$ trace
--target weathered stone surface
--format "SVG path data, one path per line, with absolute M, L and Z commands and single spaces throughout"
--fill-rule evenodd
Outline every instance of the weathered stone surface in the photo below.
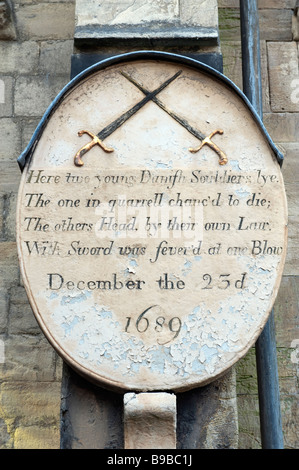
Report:
M 35 77 L 21 76 L 16 80 L 15 97 L 15 114 L 18 116 L 39 116 L 43 115 L 47 108 L 63 87 L 67 82 L 66 77 L 58 77 L 52 76 L 40 78 L 41 77 Z
M 292 26 L 293 40 L 298 41 L 299 39 L 299 6 L 297 1 L 296 6 L 292 20 Z
M 223 45 L 228 41 L 232 42 L 236 41 L 240 42 L 241 38 L 240 29 L 240 13 L 238 9 L 219 9 L 219 30 L 221 47 Z
M 21 176 L 19 170 L 16 160 L 13 161 L 2 159 L 2 162 L 0 162 L 0 195 L 2 196 L 6 194 L 10 194 L 12 192 L 17 193 L 18 188 Z
M 0 56 L 4 59 L 0 61 L 0 73 L 13 73 L 24 74 L 28 73 L 31 74 L 36 73 L 38 63 L 39 51 L 39 46 L 37 42 L 31 40 L 18 43 L 12 41 L 8 41 L 0 42 Z
M 2 196 L 3 206 L 3 223 L 2 232 L 3 240 L 8 241 L 15 241 L 16 237 L 16 229 L 15 225 L 16 215 L 16 202 L 17 196 L 13 191 L 7 193 Z
M 231 368 L 222 378 L 206 386 L 177 395 L 177 449 L 234 449 L 238 448 L 238 413 L 236 395 L 236 381 L 235 368 Z
M 292 10 L 285 10 L 261 9 L 259 11 L 260 25 L 260 39 L 270 41 L 292 41 L 292 20 L 293 14 Z M 220 37 L 221 41 L 227 41 L 240 40 L 240 9 L 230 8 L 219 10 Z
M 36 117 L 37 118 L 30 118 L 22 119 L 21 122 L 21 145 L 22 149 L 25 149 L 29 143 L 40 121 L 40 119 Z
M 11 5 L 8 1 L 1 1 L 0 4 L 0 40 L 7 40 L 16 39 L 16 31 L 13 19 Z
M 15 119 L 7 117 L 8 118 L 0 118 L 0 139 L 1 143 L 0 154 L 0 158 L 2 162 L 12 161 L 15 163 L 17 157 L 20 153 L 21 147 L 21 140 L 20 127 Z
M 221 49 L 223 54 L 223 73 L 229 78 L 242 90 L 243 86 L 242 73 L 242 62 L 241 41 L 226 41 L 222 43 Z M 270 112 L 269 93 L 268 66 L 267 58 L 267 54 L 266 41 L 260 41 L 261 64 L 261 68 L 263 88 L 263 112 Z
M 40 328 L 36 321 L 30 306 L 28 303 L 28 299 L 24 287 L 16 287 L 11 289 L 10 298 L 10 312 L 8 330 L 9 334 L 13 335 L 16 334 L 40 334 Z
M 4 381 L 1 384 L 0 390 L 1 410 L 6 419 L 14 419 L 17 413 L 23 425 L 29 426 L 36 425 L 42 417 L 45 424 L 54 425 L 59 423 L 59 407 L 57 407 L 57 399 L 60 400 L 60 383 L 52 381 L 50 382 L 42 381 L 39 383 L 32 383 L 21 380 L 21 381 L 15 380 L 13 383 Z M 20 400 L 20 387 L 22 390 L 23 400 Z
M 9 297 L 8 293 L 6 289 L 1 289 L 0 292 L 0 309 L 1 313 L 0 320 L 0 333 L 4 333 L 6 331 L 8 319 L 8 313 Z
M 0 78 L 5 86 L 5 103 L 2 99 L 0 86 L 0 138 L 1 143 L 0 158 L 0 234 L 1 238 L 0 251 L 0 308 L 1 312 L 0 325 L 0 346 L 4 346 L 4 364 L 2 360 L 2 348 L 0 352 L 1 367 L 0 448 L 59 448 L 60 392 L 60 383 L 62 362 L 42 336 L 30 308 L 23 288 L 19 286 L 20 280 L 15 241 L 16 196 L 21 174 L 16 159 L 31 137 L 43 113 L 52 100 L 69 79 L 69 65 L 65 60 L 67 51 L 71 51 L 74 23 L 74 2 L 69 1 L 47 2 L 35 2 L 23 0 L 19 2 L 9 2 L 15 9 L 19 36 L 17 42 L 13 18 L 4 26 L 0 27 Z M 11 99 L 15 92 L 15 84 L 21 76 L 22 83 L 30 83 L 30 76 L 35 84 L 33 94 L 29 98 L 35 119 L 30 119 L 31 112 L 25 116 L 15 115 L 15 102 Z M 47 74 L 51 73 L 51 69 L 60 75 L 57 86 L 47 79 Z M 49 42 L 57 37 L 61 37 L 56 48 Z M 26 101 L 26 84 L 23 89 L 25 97 L 18 94 L 18 99 Z M 42 107 L 36 111 L 43 96 L 47 96 Z M 67 35 L 71 40 L 62 41 Z M 4 378 L 10 383 L 3 383 Z M 57 68 L 55 67 L 55 53 Z M 48 94 L 47 87 L 51 89 Z
M 15 280 L 19 277 L 19 270 L 17 257 L 16 244 L 15 242 L 7 242 L 5 241 L 0 243 L 0 287 L 8 288 L 15 284 Z
M 125 449 L 176 449 L 176 395 L 168 393 L 142 393 L 138 394 L 132 393 L 128 393 L 124 395 L 124 445 Z
M 62 449 L 123 449 L 123 396 L 103 389 L 93 385 L 77 374 L 64 363 L 61 393 L 61 425 L 60 436 Z
M 270 98 L 271 108 L 273 112 L 299 112 L 299 76 L 297 43 L 293 41 L 288 43 L 284 42 L 267 42 L 269 70 Z
M 260 20 L 260 36 L 261 40 L 265 39 L 268 41 L 292 41 L 292 18 L 293 14 L 292 10 L 269 9 L 259 10 Z
M 299 338 L 298 329 L 298 288 L 299 284 L 297 276 L 283 276 L 279 292 L 274 307 L 277 348 L 277 353 L 282 421 L 282 425 L 284 434 L 284 444 L 285 448 L 298 448 L 298 431 L 297 427 L 298 419 L 298 364 L 292 360 L 292 354 L 295 350 L 291 346 L 293 338 Z M 255 354 L 255 349 L 254 348 L 237 364 L 237 380 L 239 435 L 239 448 L 260 448 L 260 434 L 259 411 Z
M 285 181 L 286 191 L 288 203 L 288 211 L 289 215 L 288 228 L 288 248 L 286 262 L 284 272 L 285 275 L 299 275 L 299 253 L 298 220 L 297 216 L 298 208 L 298 200 L 297 202 L 299 184 L 297 167 L 298 163 L 298 156 L 299 144 L 294 142 L 295 143 L 283 143 L 282 146 L 285 152 L 285 158 L 282 170 Z
M 53 381 L 54 379 L 55 353 L 46 340 L 40 334 L 36 336 L 30 335 L 19 335 L 17 345 L 15 345 L 14 336 L 10 336 L 5 340 L 6 350 L 6 360 L 4 365 L 0 365 L 2 379 L 12 381 L 34 381 L 38 382 L 49 381 Z
M 5 117 L 9 117 L 12 115 L 13 107 L 13 89 L 14 81 L 12 77 L 8 76 L 0 75 L 0 118 Z
M 93 41 L 106 40 L 141 39 L 145 42 L 156 40 L 167 40 L 169 44 L 182 44 L 185 40 L 199 42 L 200 39 L 210 40 L 217 44 L 218 33 L 217 29 L 218 25 L 217 2 L 213 0 L 208 2 L 204 0 L 197 1 L 191 0 L 184 0 L 178 3 L 178 0 L 150 1 L 138 0 L 133 3 L 126 1 L 113 1 L 108 3 L 104 2 L 100 4 L 96 1 L 76 0 L 76 18 L 75 41 L 92 39 Z
M 54 382 L 48 383 L 43 381 L 33 383 L 29 383 L 23 381 L 6 382 L 2 382 L 0 388 L 0 415 L 5 433 L 2 434 L 6 441 L 1 447 L 25 449 L 44 449 L 59 448 L 59 426 L 60 414 L 58 405 L 60 397 L 60 382 Z
M 59 426 L 52 426 L 45 427 L 38 425 L 37 426 L 21 427 L 23 426 L 18 427 L 15 432 L 14 437 L 14 449 L 32 449 L 36 450 L 41 449 L 59 449 Z
M 239 432 L 239 436 L 238 449 L 261 449 L 260 425 L 259 414 L 259 404 L 257 395 L 246 395 L 238 394 L 238 416 Z M 252 379 L 252 383 L 254 383 L 256 379 Z
M 68 40 L 64 41 L 53 41 L 41 42 L 40 63 L 40 73 L 49 73 L 53 75 L 61 75 L 65 74 L 67 77 L 69 74 L 71 57 L 73 50 L 73 40 Z
M 73 2 L 59 3 L 52 3 L 45 2 L 41 3 L 24 5 L 17 4 L 15 8 L 18 29 L 22 40 L 38 40 L 53 39 L 57 40 L 66 39 L 72 39 L 74 31 L 74 6 Z
M 277 143 L 292 142 L 297 142 L 297 139 L 299 131 L 299 113 L 264 113 L 264 123 L 273 140 Z

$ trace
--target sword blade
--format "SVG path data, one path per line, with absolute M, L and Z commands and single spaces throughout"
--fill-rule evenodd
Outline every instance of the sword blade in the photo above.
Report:
M 179 116 L 172 111 L 168 108 L 155 96 L 150 99 L 169 115 L 185 128 L 187 131 L 200 140 L 203 140 L 207 137 L 203 133 L 194 128 L 183 118 Z M 135 80 L 124 72 L 120 73 L 133 84 L 148 97 L 150 93 L 150 92 Z
M 143 99 L 122 115 L 114 121 L 99 132 L 96 136 L 101 140 L 103 140 L 113 133 L 117 129 L 127 121 L 131 117 L 135 114 L 147 103 L 152 100 L 159 93 L 164 89 L 182 73 L 181 70 L 171 77 L 156 89 L 151 92 L 148 91 L 147 95 Z

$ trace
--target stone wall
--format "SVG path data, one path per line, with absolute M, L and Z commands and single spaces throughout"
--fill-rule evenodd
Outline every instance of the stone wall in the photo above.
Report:
M 41 332 L 33 316 L 20 278 L 17 258 L 15 228 L 16 202 L 20 173 L 16 160 L 21 151 L 25 148 L 45 110 L 61 89 L 70 79 L 70 59 L 73 48 L 74 25 L 75 19 L 73 1 L 41 1 L 22 0 L 11 2 L 0 2 L 0 81 L 4 95 L 0 101 L 0 215 L 0 333 L 2 358 L 0 354 L 0 448 L 59 448 L 60 392 L 61 362 Z
M 20 176 L 16 159 L 29 141 L 35 128 L 47 107 L 70 78 L 70 58 L 73 48 L 75 17 L 75 1 L 16 0 L 0 2 L 0 250 L 0 448 L 59 448 L 60 392 L 61 362 L 40 331 L 31 311 L 19 273 L 15 237 L 16 200 Z M 298 421 L 298 360 L 294 346 L 299 340 L 298 297 L 298 251 L 296 193 L 298 183 L 296 158 L 299 147 L 299 89 L 297 20 L 295 16 L 295 0 L 260 0 L 261 38 L 264 96 L 264 122 L 272 138 L 285 152 L 284 174 L 289 204 L 289 251 L 283 280 L 275 307 L 283 428 L 286 448 L 299 448 Z M 239 426 L 239 448 L 260 448 L 260 441 L 254 349 L 237 366 Z M 238 0 L 219 0 L 219 22 L 225 74 L 241 87 L 241 54 Z
M 288 252 L 284 274 L 276 303 L 274 308 L 276 327 L 278 366 L 280 385 L 282 418 L 285 448 L 299 448 L 298 416 L 299 384 L 298 346 L 299 340 L 298 285 L 299 264 L 298 255 L 298 211 L 296 197 L 298 189 L 299 113 L 299 94 L 298 39 L 298 19 L 295 14 L 296 0 L 259 0 L 261 51 L 263 90 L 264 123 L 273 140 L 284 153 L 285 159 L 282 170 L 284 176 L 289 208 L 289 231 Z M 237 382 L 239 426 L 239 448 L 260 448 L 261 444 L 260 440 L 257 387 L 255 364 L 255 352 L 253 348 L 237 366 Z M 219 18 L 221 45 L 224 58 L 224 72 L 242 89 L 242 74 L 240 37 L 239 0 L 219 0 Z

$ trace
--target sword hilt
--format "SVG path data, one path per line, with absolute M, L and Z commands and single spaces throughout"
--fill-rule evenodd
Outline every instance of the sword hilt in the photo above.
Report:
M 113 152 L 113 148 L 108 148 L 97 136 L 86 130 L 83 130 L 78 132 L 78 136 L 80 136 L 80 137 L 84 134 L 88 134 L 92 139 L 92 140 L 81 148 L 76 154 L 74 158 L 74 164 L 77 166 L 82 166 L 85 164 L 82 160 L 83 155 L 96 145 L 99 145 L 104 151 L 108 153 Z
M 219 157 L 219 165 L 223 165 L 227 164 L 228 160 L 226 154 L 211 140 L 214 135 L 216 134 L 220 134 L 222 135 L 224 131 L 219 129 L 214 131 L 211 134 L 203 140 L 199 147 L 195 148 L 189 148 L 189 152 L 195 153 L 199 151 L 204 145 L 207 145 L 217 153 Z

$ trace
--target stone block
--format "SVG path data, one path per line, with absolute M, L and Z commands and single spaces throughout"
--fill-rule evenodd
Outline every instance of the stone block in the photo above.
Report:
M 6 1 L 1 1 L 0 4 L 0 40 L 8 40 L 12 39 L 15 40 L 16 38 L 16 32 L 15 25 L 13 19 L 12 10 L 10 5 L 11 4 Z
M 236 368 L 237 370 L 236 378 L 237 388 L 237 395 L 257 395 L 258 392 L 257 385 L 256 356 L 255 349 L 253 346 L 248 352 L 245 357 L 241 359 L 238 363 Z
M 242 90 L 243 85 L 242 80 L 242 62 L 241 41 L 224 41 L 221 46 L 221 48 L 223 55 L 223 73 L 231 80 Z
M 293 348 L 282 348 L 278 346 L 277 349 L 277 356 L 279 379 L 279 384 L 281 401 L 288 400 L 288 396 L 297 395 L 299 399 L 298 386 L 298 364 L 293 362 L 292 363 L 291 355 L 293 351 Z M 289 345 L 291 345 L 291 341 Z
M 298 200 L 297 202 L 299 184 L 297 167 L 298 165 L 298 157 L 299 145 L 296 141 L 292 143 L 282 143 L 281 147 L 283 148 L 284 156 L 284 162 L 282 168 L 282 172 L 284 179 L 288 204 L 288 245 L 286 262 L 284 272 L 285 275 L 299 275 L 299 267 L 298 218 L 297 216 L 298 212 Z
M 292 28 L 293 40 L 298 41 L 299 39 L 299 7 L 298 2 L 297 2 L 293 17 L 292 18 Z
M 42 426 L 32 426 L 28 427 L 18 427 L 15 432 L 14 441 L 14 449 L 33 449 L 35 450 L 40 449 L 59 449 L 59 427 L 57 426 L 53 427 L 53 426 L 46 427 Z
M 218 13 L 216 0 L 209 1 L 203 0 L 198 1 L 192 0 L 169 0 L 145 2 L 144 0 L 137 0 L 133 3 L 127 0 L 115 0 L 100 3 L 96 0 L 76 0 L 76 17 L 75 40 L 77 44 L 81 41 L 105 42 L 129 40 L 140 40 L 144 43 L 152 44 L 152 42 L 167 41 L 167 44 L 183 44 L 184 40 L 197 43 L 203 39 L 216 45 L 218 40 Z
M 13 446 L 13 442 L 10 435 L 7 430 L 7 425 L 5 421 L 5 420 L 0 417 L 0 448 L 3 449 L 11 449 Z
M 19 185 L 21 174 L 19 169 L 16 160 L 6 161 L 2 159 L 0 162 L 0 197 L 12 193 L 17 193 Z M 2 121 L 0 120 L 0 126 Z
M 73 40 L 68 40 L 64 41 L 41 42 L 40 63 L 40 69 L 42 73 L 59 74 L 64 74 L 69 76 L 70 74 L 71 57 L 73 50 Z
M 242 90 L 243 86 L 242 73 L 242 60 L 241 41 L 224 41 L 221 46 L 221 48 L 223 55 L 223 65 L 224 69 L 223 73 L 229 78 Z M 268 75 L 267 56 L 266 41 L 261 41 L 260 47 L 261 57 L 261 67 L 263 90 L 263 108 L 264 112 L 270 112 L 269 95 L 269 86 Z
M 176 395 L 168 393 L 128 393 L 124 395 L 124 429 L 125 449 L 176 449 Z
M 63 374 L 61 390 L 61 449 L 123 449 L 123 395 L 107 390 L 93 384 L 80 376 L 64 363 L 63 366 Z
M 216 28 L 218 27 L 218 2 L 213 0 L 212 1 L 202 0 L 179 0 L 180 16 L 180 20 L 183 25 L 193 24 L 197 27 Z
M 288 201 L 288 213 L 290 218 L 295 218 L 298 213 L 298 201 L 297 199 L 299 187 L 299 181 L 297 169 L 298 165 L 298 161 L 299 143 L 295 142 L 293 143 L 283 143 L 282 146 L 284 150 L 284 162 L 282 168 L 282 172 L 284 179 Z M 290 231 L 290 225 L 289 228 Z
M 183 393 L 177 394 L 177 448 L 184 449 L 234 449 L 238 447 L 238 423 L 235 367 L 232 367 L 223 377 L 205 386 L 192 390 Z
M 19 74 L 24 74 L 28 73 L 32 74 L 36 73 L 37 69 L 39 53 L 39 46 L 37 42 L 31 41 L 19 42 L 7 41 L 3 42 L 3 40 L 0 44 L 0 56 L 2 59 L 0 62 L 0 73 L 11 74 L 16 72 Z
M 284 449 L 298 449 L 299 445 L 298 428 L 299 412 L 299 408 L 298 403 L 299 399 L 298 394 L 290 396 L 286 399 L 282 400 L 281 404 L 282 420 L 282 424 L 284 431 Z
M 26 292 L 24 288 L 19 286 L 10 289 L 10 299 L 9 322 L 8 331 L 10 335 L 31 334 L 40 334 L 41 330 L 35 318 L 27 298 Z
M 8 76 L 0 75 L 0 118 L 5 117 L 9 117 L 12 115 L 13 111 L 13 84 L 14 82 L 13 77 Z
M 29 118 L 27 119 L 22 119 L 22 133 L 21 146 L 21 150 L 23 151 L 29 143 L 41 119 L 37 118 Z
M 19 268 L 17 255 L 16 244 L 15 242 L 1 242 L 0 245 L 0 288 L 9 288 L 16 283 L 16 279 L 18 279 L 19 273 Z
M 283 175 L 285 183 L 286 184 L 294 183 L 298 185 L 299 184 L 298 175 L 296 171 L 297 166 L 298 162 L 299 142 L 285 142 L 281 144 L 284 154 L 284 162 L 282 168 Z
M 221 45 L 227 41 L 231 42 L 236 41 L 241 42 L 240 23 L 240 13 L 239 9 L 219 9 L 219 27 L 220 41 Z
M 5 224 L 5 201 L 6 195 L 3 195 L 3 193 L 0 197 L 0 237 L 1 241 L 5 240 L 4 230 Z
M 261 449 L 260 421 L 259 418 L 259 408 L 258 395 L 245 395 L 247 394 L 238 396 L 238 410 L 239 432 L 239 449 Z
M 11 420 L 14 423 L 24 426 L 45 426 L 52 427 L 59 426 L 60 404 L 60 382 L 29 382 L 16 380 L 13 382 L 2 382 L 0 389 L 0 396 L 1 412 L 7 421 Z M 13 429 L 15 424 L 12 425 Z M 10 431 L 14 430 L 10 428 Z
M 298 257 L 299 249 L 299 237 L 298 220 L 297 216 L 293 217 L 289 216 L 288 223 L 289 228 L 288 233 L 288 243 L 286 260 L 284 270 L 284 275 L 298 275 L 299 261 L 299 255 Z
M 3 367 L 0 363 L 1 376 L 3 380 L 18 381 L 31 381 L 33 382 L 54 381 L 54 351 L 47 341 L 41 333 L 35 336 L 29 335 L 18 335 L 17 342 L 15 336 L 9 336 L 6 340 L 6 361 Z
M 0 140 L 1 144 L 0 151 L 0 161 L 4 162 L 11 161 L 15 161 L 19 154 L 21 150 L 21 139 L 20 128 L 17 121 L 12 118 L 0 118 Z M 1 110 L 1 103 L 0 108 Z
M 297 44 L 294 42 L 268 42 L 267 46 L 268 50 L 269 75 L 270 87 L 270 98 L 271 108 L 273 112 L 299 112 L 299 85 L 298 62 L 298 57 Z
M 16 237 L 15 235 L 16 229 L 15 230 L 16 222 L 16 194 L 12 192 L 8 193 L 0 194 L 0 237 L 1 241 L 15 241 Z
M 275 143 L 296 142 L 298 138 L 299 132 L 299 113 L 264 113 L 264 124 Z
M 8 318 L 8 312 L 9 298 L 8 291 L 5 289 L 1 289 L 0 292 L 0 333 L 4 333 L 6 331 Z
M 274 41 L 292 41 L 292 21 L 293 11 L 290 9 L 259 9 L 260 27 L 260 36 L 261 40 Z
M 5 204 L 3 235 L 4 239 L 7 241 L 16 241 L 16 210 L 17 198 L 17 194 L 13 192 L 9 192 L 4 198 Z
M 260 35 L 260 39 L 268 41 L 292 41 L 292 18 L 293 14 L 292 10 L 268 9 L 259 9 Z M 240 41 L 240 12 L 239 8 L 230 8 L 222 9 L 219 9 L 219 19 L 220 37 L 221 43 L 224 41 Z
M 52 101 L 67 82 L 67 78 L 61 77 L 45 76 L 41 77 L 37 76 L 33 77 L 27 76 L 22 76 L 16 79 L 15 98 L 15 114 L 18 116 L 42 116 Z
M 18 4 L 15 8 L 18 29 L 21 40 L 40 40 L 53 39 L 57 40 L 62 39 L 72 39 L 74 32 L 74 25 L 75 15 L 73 2 L 57 3 L 40 2 L 36 4 Z

